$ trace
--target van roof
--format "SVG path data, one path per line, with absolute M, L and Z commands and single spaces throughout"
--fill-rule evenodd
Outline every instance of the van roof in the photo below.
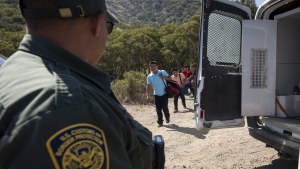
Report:
M 300 1 L 298 0 L 266 0 L 258 9 L 256 13 L 255 19 L 272 19 L 277 15 L 291 10 L 296 8 L 300 7 Z

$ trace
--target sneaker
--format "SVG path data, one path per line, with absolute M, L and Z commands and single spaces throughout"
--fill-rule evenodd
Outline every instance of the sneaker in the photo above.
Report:
M 167 118 L 166 123 L 169 123 L 170 121 L 170 119 L 168 119 Z
M 187 110 L 189 108 L 185 107 L 183 108 Z
M 163 127 L 163 124 L 158 124 L 158 127 Z
M 177 113 L 178 111 L 178 109 L 174 109 L 173 113 Z

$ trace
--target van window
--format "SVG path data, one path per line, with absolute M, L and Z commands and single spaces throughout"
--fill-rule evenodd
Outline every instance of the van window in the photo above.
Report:
M 241 53 L 240 49 L 241 41 L 241 22 L 237 19 L 226 16 L 216 13 L 211 13 L 209 17 L 208 30 L 207 56 L 209 61 L 210 61 L 210 65 L 229 66 L 237 66 L 240 62 L 240 57 Z

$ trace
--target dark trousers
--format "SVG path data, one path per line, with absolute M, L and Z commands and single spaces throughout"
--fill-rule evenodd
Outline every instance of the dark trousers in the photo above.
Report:
M 181 98 L 183 107 L 186 107 L 186 104 L 184 95 L 180 92 L 178 94 L 174 96 L 174 109 L 177 110 L 178 110 L 178 98 L 180 97 Z
M 170 116 L 168 106 L 168 99 L 167 95 L 160 96 L 156 96 L 155 94 L 155 102 L 156 110 L 158 118 L 157 122 L 158 124 L 162 124 L 163 123 L 163 119 L 162 110 L 164 113 L 164 117 L 165 115 L 166 120 L 169 120 Z

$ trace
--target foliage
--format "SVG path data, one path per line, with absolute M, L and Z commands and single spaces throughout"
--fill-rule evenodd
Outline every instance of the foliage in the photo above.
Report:
M 149 73 L 148 65 L 149 61 L 154 60 L 158 61 L 160 69 L 170 70 L 171 67 L 180 67 L 186 64 L 197 63 L 197 57 L 199 33 L 198 34 L 199 26 L 199 17 L 197 13 L 196 15 L 188 20 L 188 22 L 182 25 L 174 24 L 168 24 L 159 28 L 156 28 L 152 26 L 146 26 L 138 28 L 121 29 L 117 29 L 110 35 L 104 55 L 97 64 L 97 68 L 106 72 L 117 79 L 122 79 L 123 73 L 130 70 L 137 71 L 145 74 Z
M 141 99 L 145 88 L 145 77 L 149 72 L 148 63 L 152 60 L 158 61 L 159 65 L 159 69 L 170 70 L 171 67 L 181 67 L 186 64 L 192 64 L 197 63 L 197 57 L 199 41 L 199 22 L 200 0 L 187 1 L 167 0 L 107 0 L 109 9 L 118 14 L 118 16 L 125 21 L 120 23 L 109 36 L 105 53 L 95 67 L 105 72 L 117 79 L 114 83 L 114 89 L 120 99 L 131 101 L 144 101 Z M 22 37 L 25 33 L 25 24 L 20 13 L 17 0 L 0 0 L 0 53 L 6 56 L 10 56 L 17 48 Z M 254 0 L 247 1 L 241 0 L 236 0 L 240 3 L 250 6 L 251 10 L 256 10 L 255 4 Z M 129 96 L 125 99 L 123 96 Z
M 107 0 L 109 10 L 113 12 L 117 17 L 123 20 L 126 20 L 130 22 L 140 22 L 157 26 L 161 26 L 167 23 L 177 23 L 181 24 L 187 21 L 187 19 L 194 15 L 197 11 L 199 12 L 201 8 L 200 0 L 191 0 L 187 1 L 175 0 L 121 0 L 123 1 L 117 0 Z
M 120 78 L 125 71 L 133 70 L 146 73 L 145 67 L 150 60 L 162 60 L 161 58 L 157 58 L 160 56 L 159 51 L 161 47 L 158 34 L 157 33 L 157 29 L 149 26 L 144 26 L 146 27 L 131 29 L 125 29 L 123 30 L 117 29 L 109 38 L 105 52 L 105 54 L 98 64 L 98 66 L 100 69 L 105 71 L 116 78 Z M 115 65 L 113 69 L 111 69 L 111 65 Z
M 161 50 L 161 51 L 163 55 L 168 61 L 169 65 L 166 66 L 171 67 L 181 67 L 186 64 L 189 64 L 196 63 L 197 59 L 198 45 L 199 45 L 198 40 L 199 42 L 199 16 L 200 15 L 196 14 L 187 22 L 181 26 L 175 27 L 177 26 L 173 25 L 174 30 L 170 34 L 166 34 L 161 37 L 161 41 L 164 46 Z M 162 27 L 162 29 L 166 29 L 164 28 L 171 29 L 166 27 Z
M 113 90 L 117 98 L 123 102 L 127 103 L 134 102 L 142 103 L 146 103 L 145 96 L 145 90 L 146 82 L 145 84 L 146 78 L 145 74 L 138 72 L 134 71 L 124 72 L 124 79 L 120 80 L 115 80 L 117 81 L 113 82 Z
M 250 8 L 251 12 L 251 17 L 254 18 L 255 16 L 256 10 L 257 12 L 257 7 L 255 1 L 256 0 L 237 0 L 235 1 Z
M 0 30 L 0 54 L 2 54 L 6 56 L 9 56 L 16 51 L 22 38 L 25 33 L 25 31 L 23 30 L 19 32 L 6 32 L 5 30 L 1 29 Z
M 0 0 L 0 7 L 1 5 L 0 12 L 0 53 L 6 56 L 9 56 L 17 50 L 20 41 L 25 32 L 24 28 L 24 24 L 25 24 L 24 20 L 21 16 L 20 11 L 18 7 L 18 1 L 16 0 Z
M 19 9 L 17 3 L 15 3 L 12 1 L 7 1 L 2 2 L 0 1 L 1 6 L 0 11 L 0 29 L 11 32 L 17 32 L 22 31 L 25 23 L 23 18 L 22 17 Z

